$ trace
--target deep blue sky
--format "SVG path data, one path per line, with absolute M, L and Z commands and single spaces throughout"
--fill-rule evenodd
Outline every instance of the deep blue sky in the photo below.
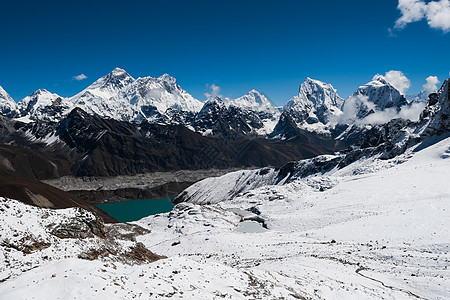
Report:
M 450 35 L 428 27 L 425 21 L 410 24 L 393 38 L 387 33 L 401 13 L 396 9 L 397 1 L 390 0 L 368 1 L 355 0 L 291 1 L 203 1 L 197 0 L 183 1 L 22 1 L 17 0 L 0 3 L 0 84 L 17 101 L 39 88 L 44 88 L 64 96 L 70 96 L 82 90 L 98 78 L 108 73 L 117 66 L 126 69 L 133 77 L 158 76 L 166 72 L 177 78 L 180 85 L 200 101 L 205 99 L 206 85 L 214 83 L 220 86 L 224 96 L 238 97 L 254 88 L 265 93 L 277 104 L 283 104 L 298 92 L 298 86 L 307 76 L 334 84 L 341 96 L 346 97 L 360 85 L 370 80 L 374 74 L 394 70 L 403 71 L 412 83 L 411 92 L 418 92 L 428 75 L 437 75 L 442 82 L 449 75 L 450 61 Z M 74 81 L 71 77 L 84 73 L 88 78 L 82 81 Z

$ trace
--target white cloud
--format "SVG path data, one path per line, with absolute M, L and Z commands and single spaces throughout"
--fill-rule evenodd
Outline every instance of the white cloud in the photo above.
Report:
M 426 105 L 426 102 L 417 102 L 410 105 L 405 105 L 398 111 L 394 108 L 389 108 L 382 111 L 376 111 L 368 116 L 361 120 L 357 120 L 357 124 L 369 124 L 371 125 L 384 124 L 388 122 L 393 119 L 399 118 L 414 121 L 418 121 L 421 113 L 424 109 Z
M 80 81 L 88 78 L 87 77 L 85 74 L 79 74 L 81 75 L 74 76 L 73 79 L 78 80 L 76 81 Z
M 428 7 L 427 20 L 430 27 L 443 30 L 444 32 L 448 32 L 450 29 L 450 0 L 442 0 L 438 2 L 430 2 L 427 7 Z
M 401 17 L 397 20 L 395 24 L 395 28 L 403 29 L 408 23 L 419 21 L 423 19 L 425 15 L 426 5 L 423 1 L 417 0 L 399 0 L 398 8 L 402 13 Z
M 420 102 L 402 106 L 398 112 L 396 108 L 388 108 L 382 111 L 376 109 L 375 104 L 368 101 L 368 96 L 358 95 L 351 96 L 346 100 L 342 109 L 344 113 L 337 118 L 339 119 L 332 121 L 338 123 L 355 123 L 359 125 L 371 125 L 384 124 L 393 119 L 399 118 L 406 119 L 413 121 L 418 121 L 421 113 L 426 106 L 426 102 Z M 368 111 L 372 110 L 374 111 L 363 119 L 357 119 L 357 113 L 360 108 L 366 106 Z
M 375 79 L 380 76 L 393 86 L 402 94 L 403 94 L 410 88 L 411 84 L 410 80 L 400 71 L 390 70 L 392 71 L 386 72 L 384 76 L 378 74 L 374 76 L 373 80 L 377 80 Z
M 440 82 L 437 76 L 428 76 L 430 77 L 426 78 L 426 84 L 423 85 L 423 90 L 429 94 L 437 91 L 438 89 L 438 85 Z
M 428 3 L 422 0 L 399 0 L 398 8 L 401 13 L 401 17 L 396 21 L 395 26 L 396 29 L 403 29 L 408 24 L 414 22 L 421 21 L 422 19 L 426 19 L 429 26 L 435 29 L 439 29 L 445 32 L 450 31 L 450 0 L 446 0 L 432 1 Z
M 222 95 L 220 95 L 220 90 L 222 89 L 218 86 L 214 84 L 210 84 L 212 85 L 207 85 L 211 90 L 211 91 L 204 94 L 207 98 L 207 99 L 211 99 L 217 97 L 222 97 Z

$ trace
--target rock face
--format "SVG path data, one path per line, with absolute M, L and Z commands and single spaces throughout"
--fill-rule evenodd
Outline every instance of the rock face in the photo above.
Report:
M 51 233 L 56 236 L 60 238 L 78 238 L 83 239 L 88 237 L 92 237 L 95 235 L 99 237 L 105 237 L 105 227 L 102 221 L 97 218 L 92 214 L 80 208 L 74 208 L 75 215 L 67 219 L 65 219 L 60 223 L 55 226 L 51 226 Z
M 204 135 L 219 135 L 227 137 L 227 136 L 248 135 L 256 135 L 258 129 L 265 127 L 258 115 L 254 112 L 250 110 L 245 110 L 233 105 L 227 106 L 225 102 L 220 98 L 216 97 L 205 102 L 205 103 L 200 111 L 195 117 L 193 124 L 194 129 Z
M 429 95 L 428 105 L 421 115 L 420 123 L 423 124 L 422 135 L 441 135 L 450 131 L 450 79 L 447 79 L 443 84 L 438 93 L 433 93 Z

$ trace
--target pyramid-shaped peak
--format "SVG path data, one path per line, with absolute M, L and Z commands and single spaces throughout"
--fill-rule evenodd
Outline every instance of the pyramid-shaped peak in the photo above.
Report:
M 89 87 L 86 89 L 103 88 L 109 88 L 120 89 L 126 86 L 134 81 L 134 78 L 129 75 L 126 71 L 120 68 L 115 68 L 113 71 L 106 75 L 100 78 Z
M 255 89 L 250 90 L 247 94 L 253 94 L 262 95 L 260 92 Z
M 29 95 L 32 96 L 33 96 L 45 94 L 50 94 L 52 93 L 45 89 L 39 89 L 35 91 L 31 94 Z
M 109 74 L 117 75 L 128 74 L 124 69 L 117 67 Z

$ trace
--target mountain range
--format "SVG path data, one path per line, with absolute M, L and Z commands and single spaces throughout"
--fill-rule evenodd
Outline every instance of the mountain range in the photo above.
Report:
M 276 107 L 262 94 L 254 90 L 237 99 L 210 99 L 202 103 L 179 86 L 175 78 L 165 74 L 157 78 L 147 77 L 135 79 L 124 70 L 117 67 L 110 73 L 100 78 L 81 92 L 69 98 L 64 98 L 43 89 L 38 90 L 16 103 L 4 90 L 0 88 L 0 114 L 24 122 L 57 122 L 66 116 L 75 108 L 80 108 L 89 114 L 120 121 L 139 123 L 145 120 L 152 123 L 163 124 L 179 124 L 204 135 L 233 134 L 255 135 L 274 138 L 292 138 L 289 133 L 291 126 L 320 134 L 331 134 L 336 125 L 348 125 L 373 113 L 392 108 L 398 110 L 409 104 L 405 97 L 381 76 L 375 76 L 372 81 L 360 87 L 346 100 L 341 98 L 331 84 L 308 78 L 300 85 L 299 93 L 287 102 L 284 107 Z M 425 101 L 426 95 L 409 96 L 410 102 Z M 344 119 L 342 117 L 344 111 L 348 111 L 352 108 L 353 112 Z M 235 116 L 239 120 L 232 121 L 230 115 Z
M 0 121 L 3 143 L 0 149 L 0 166 L 11 173 L 0 178 L 0 191 L 9 195 L 0 199 L 0 294 L 7 299 L 37 299 L 81 297 L 88 299 L 104 298 L 277 299 L 447 299 L 449 294 L 449 195 L 448 180 L 450 172 L 450 80 L 446 80 L 438 92 L 429 94 L 426 105 L 416 120 L 392 119 L 385 123 L 369 126 L 363 120 L 382 111 L 383 105 L 389 113 L 398 111 L 394 104 L 405 101 L 382 82 L 374 84 L 384 86 L 381 95 L 390 101 L 365 103 L 373 92 L 364 86 L 353 97 L 361 100 L 361 114 L 343 133 L 360 126 L 366 128 L 351 146 L 341 151 L 286 163 L 277 167 L 249 168 L 198 181 L 184 190 L 173 200 L 176 204 L 170 212 L 151 215 L 131 223 L 117 223 L 111 218 L 104 224 L 100 212 L 82 200 L 30 179 L 17 180 L 14 171 L 37 177 L 49 176 L 45 172 L 62 170 L 67 159 L 80 155 L 74 164 L 84 170 L 101 168 L 115 170 L 139 167 L 138 161 L 149 160 L 159 166 L 171 163 L 178 164 L 175 150 L 186 149 L 180 156 L 189 168 L 190 158 L 221 163 L 238 158 L 227 156 L 221 147 L 237 148 L 230 142 L 241 140 L 259 142 L 261 146 L 243 160 L 270 157 L 261 153 L 270 143 L 277 142 L 285 155 L 289 145 L 298 149 L 299 138 L 249 138 L 246 134 L 220 137 L 218 133 L 201 134 L 181 125 L 163 125 L 144 120 L 137 122 L 121 121 L 89 114 L 77 106 L 59 121 L 25 123 L 2 117 Z M 340 113 L 333 107 L 342 100 L 336 96 L 334 102 L 319 100 L 306 83 L 299 95 L 322 105 L 289 105 L 297 114 L 290 119 L 302 135 L 320 125 L 320 138 L 333 138 L 333 119 L 345 117 L 346 109 Z M 203 118 L 230 113 L 226 100 L 210 99 Z M 219 129 L 221 122 L 201 123 Z M 25 202 L 33 207 L 11 198 L 28 197 Z M 15 146 L 13 142 L 28 143 L 28 147 Z M 93 177 L 83 177 L 80 181 L 89 182 Z M 126 162 L 118 169 L 120 157 Z M 244 143 L 244 150 L 252 148 L 250 144 Z M 330 87 L 322 84 L 317 90 Z M 41 142 L 30 143 L 33 138 Z
M 373 144 L 374 140 L 384 138 L 374 133 L 376 124 L 369 121 L 385 115 L 391 119 L 418 103 L 424 107 L 427 101 L 418 96 L 410 101 L 381 76 L 374 77 L 372 81 L 358 88 L 352 96 L 344 101 L 331 84 L 308 78 L 299 86 L 299 92 L 282 107 L 274 106 L 264 94 L 254 90 L 237 99 L 213 97 L 203 102 L 197 100 L 179 86 L 175 78 L 165 74 L 157 78 L 147 77 L 135 79 L 124 70 L 117 68 L 110 73 L 100 78 L 81 92 L 68 98 L 40 89 L 16 103 L 4 90 L 0 88 L 0 176 L 15 176 L 29 180 L 55 179 L 64 176 L 107 176 L 130 175 L 152 172 L 187 170 L 264 167 L 268 166 L 279 167 L 290 161 L 295 161 L 366 144 Z

